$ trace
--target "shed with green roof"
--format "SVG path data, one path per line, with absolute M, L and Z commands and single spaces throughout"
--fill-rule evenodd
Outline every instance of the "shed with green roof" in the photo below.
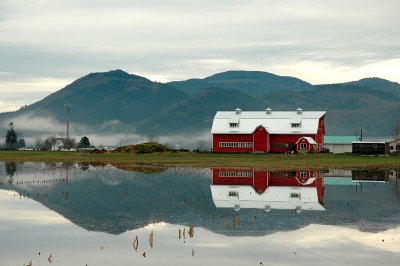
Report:
M 352 152 L 352 142 L 354 141 L 358 141 L 358 140 L 357 136 L 325 136 L 324 139 L 324 148 L 329 149 L 330 152 L 335 153 L 339 153 Z

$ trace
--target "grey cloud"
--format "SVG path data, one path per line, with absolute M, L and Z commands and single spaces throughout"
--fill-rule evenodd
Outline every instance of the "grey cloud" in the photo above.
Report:
M 396 0 L 314 1 L 303 0 L 295 1 L 286 0 L 252 1 L 237 0 L 203 1 L 165 0 L 111 1 L 107 0 L 93 1 L 86 0 L 38 1 L 7 1 L 0 1 L 0 88 L 6 88 L 9 83 L 26 82 L 28 90 L 35 91 L 33 80 L 42 79 L 73 80 L 90 72 L 120 68 L 132 73 L 137 73 L 151 77 L 173 80 L 207 76 L 217 72 L 232 69 L 242 69 L 271 71 L 279 67 L 306 61 L 326 64 L 333 68 L 357 69 L 369 64 L 400 58 L 400 36 L 398 32 L 400 2 Z M 297 72 L 285 73 L 302 78 L 302 70 L 298 68 Z M 61 84 L 53 90 L 59 89 L 68 84 Z M 40 91 L 37 87 L 36 94 Z

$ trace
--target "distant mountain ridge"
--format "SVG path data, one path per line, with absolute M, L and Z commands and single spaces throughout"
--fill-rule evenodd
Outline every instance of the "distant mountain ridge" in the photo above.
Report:
M 393 94 L 399 97 L 400 97 L 400 84 L 396 82 L 392 82 L 384 79 L 378 78 L 374 77 L 376 78 L 365 78 L 358 81 L 354 81 L 350 83 L 380 91 L 381 91 Z
M 185 81 L 164 83 L 153 82 L 145 78 L 119 70 L 107 72 L 92 73 L 78 79 L 60 90 L 33 104 L 14 112 L 0 114 L 0 119 L 3 129 L 14 117 L 28 114 L 34 117 L 52 117 L 62 122 L 66 119 L 64 104 L 68 103 L 72 105 L 70 121 L 76 124 L 85 125 L 86 129 L 75 134 L 88 134 L 88 130 L 97 134 L 126 132 L 146 136 L 190 135 L 209 132 L 215 113 L 220 110 L 233 110 L 237 107 L 247 110 L 262 110 L 268 106 L 274 110 L 293 110 L 300 106 L 305 110 L 327 110 L 326 126 L 327 134 L 352 135 L 358 130 L 365 129 L 368 135 L 391 135 L 400 116 L 400 84 L 377 78 L 369 78 L 341 84 L 313 85 L 296 78 L 280 76 L 265 72 L 253 71 L 230 71 L 216 74 L 203 79 L 194 79 Z
M 281 91 L 281 90 L 298 91 L 309 90 L 314 89 L 312 85 L 306 82 L 296 78 L 284 76 L 279 76 L 271 73 L 258 71 L 227 71 L 210 76 L 203 79 L 191 79 L 184 81 L 178 81 L 167 83 L 190 94 L 195 94 L 203 89 L 215 87 L 235 89 L 242 92 L 257 96 L 272 92 Z

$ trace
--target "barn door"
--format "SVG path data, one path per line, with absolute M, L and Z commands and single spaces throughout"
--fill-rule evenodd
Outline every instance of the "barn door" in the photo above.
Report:
M 269 135 L 265 128 L 261 126 L 260 126 L 254 131 L 253 136 L 253 141 L 254 151 L 257 152 L 268 152 L 268 145 Z

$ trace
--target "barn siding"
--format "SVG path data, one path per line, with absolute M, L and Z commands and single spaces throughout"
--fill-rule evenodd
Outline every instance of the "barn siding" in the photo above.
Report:
M 314 140 L 319 144 L 318 150 L 321 150 L 323 148 L 324 144 L 325 129 L 325 125 L 324 118 L 325 118 L 324 116 L 319 120 L 319 124 L 317 133 Z
M 270 135 L 270 152 L 282 153 L 285 152 L 290 151 L 289 147 L 285 148 L 286 147 L 277 147 L 274 145 L 279 144 L 284 144 L 295 145 L 296 142 L 302 137 L 310 137 L 314 139 L 315 135 L 314 134 L 304 135 L 299 135 L 295 134 L 297 135 Z
M 213 151 L 216 152 L 242 152 L 244 153 L 253 151 L 253 147 L 219 147 L 219 142 L 253 142 L 253 134 L 214 134 L 213 137 Z

